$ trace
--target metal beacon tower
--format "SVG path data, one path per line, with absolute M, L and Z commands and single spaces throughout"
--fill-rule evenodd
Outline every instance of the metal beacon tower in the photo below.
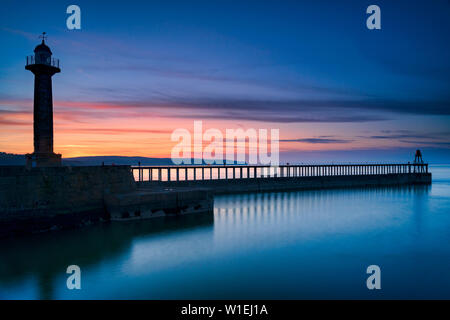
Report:
M 37 46 L 34 50 L 34 56 L 27 56 L 25 69 L 30 71 L 35 75 L 34 92 L 34 153 L 26 155 L 27 163 L 27 167 L 48 167 L 61 165 L 61 155 L 53 153 L 53 111 L 52 88 L 52 76 L 61 71 L 59 67 L 59 60 L 52 58 L 52 53 L 49 47 L 45 43 L 45 32 L 42 36 L 42 43 Z

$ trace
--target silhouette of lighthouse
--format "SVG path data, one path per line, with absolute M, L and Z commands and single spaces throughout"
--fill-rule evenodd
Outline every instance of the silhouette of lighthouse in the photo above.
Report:
M 45 31 L 42 36 L 42 43 L 37 46 L 34 50 L 34 56 L 27 56 L 27 62 L 25 69 L 30 71 L 35 75 L 34 90 L 34 153 L 26 155 L 27 159 L 27 166 L 40 167 L 57 166 L 61 166 L 61 155 L 53 153 L 53 111 L 52 88 L 52 76 L 61 71 L 59 67 L 59 60 L 52 58 L 52 53 L 50 49 L 45 43 Z

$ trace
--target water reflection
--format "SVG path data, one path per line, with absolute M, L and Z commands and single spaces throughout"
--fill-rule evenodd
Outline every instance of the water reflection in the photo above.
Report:
M 219 196 L 215 198 L 215 236 L 219 238 L 222 234 L 228 236 L 248 236 L 250 230 L 264 230 L 264 226 L 274 229 L 293 226 L 298 230 L 303 224 L 311 228 L 317 227 L 322 230 L 324 225 L 331 223 L 339 224 L 335 216 L 341 214 L 337 219 L 346 220 L 357 217 L 350 211 L 356 211 L 358 215 L 370 213 L 353 209 L 368 203 L 381 201 L 394 203 L 406 199 L 414 198 L 414 212 L 417 213 L 416 223 L 420 224 L 420 212 L 424 211 L 427 204 L 426 199 L 431 187 L 426 185 L 412 185 L 408 186 L 374 187 L 341 189 L 297 191 L 289 192 L 253 193 Z M 245 229 L 249 232 L 240 233 L 232 231 L 237 227 Z M 350 221 L 343 221 L 347 226 Z M 320 225 L 318 219 L 325 224 Z M 314 231 L 310 229 L 304 232 Z
M 39 299 L 50 299 L 54 298 L 52 290 L 54 286 L 53 279 L 70 265 L 75 264 L 85 267 L 100 264 L 104 261 L 113 259 L 121 256 L 130 249 L 132 242 L 138 239 L 186 232 L 201 228 L 211 228 L 213 224 L 213 216 L 209 214 L 202 214 L 165 218 L 158 218 L 147 220 L 104 224 L 86 228 L 31 236 L 15 239 L 8 239 L 0 242 L 0 293 L 2 285 L 7 286 L 19 282 L 26 277 L 36 278 Z
M 450 198 L 442 196 L 447 191 L 436 194 L 435 187 L 442 191 L 444 181 L 432 186 L 414 186 L 380 187 L 225 195 L 215 197 L 214 215 L 196 215 L 173 218 L 100 225 L 81 229 L 7 240 L 0 243 L 0 298 L 87 299 L 129 299 L 192 299 L 219 298 L 223 299 L 326 298 L 404 298 L 413 296 L 450 297 L 450 278 L 445 272 L 450 266 Z M 365 267 L 375 262 L 383 266 L 385 286 L 381 295 L 376 296 L 365 288 Z M 70 292 L 65 287 L 65 270 L 69 264 L 78 264 L 82 268 L 84 288 L 79 292 Z

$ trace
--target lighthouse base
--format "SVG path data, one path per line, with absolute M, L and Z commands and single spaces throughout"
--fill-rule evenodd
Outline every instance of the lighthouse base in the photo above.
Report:
M 54 167 L 61 166 L 61 154 L 49 153 L 33 153 L 31 154 L 26 154 L 26 165 L 28 168 L 35 167 Z

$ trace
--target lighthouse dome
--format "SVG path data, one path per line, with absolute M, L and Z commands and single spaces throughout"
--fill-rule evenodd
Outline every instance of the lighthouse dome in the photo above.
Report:
M 34 52 L 37 53 L 47 53 L 51 55 L 52 53 L 49 47 L 45 44 L 44 40 L 43 39 L 42 43 L 35 47 Z

